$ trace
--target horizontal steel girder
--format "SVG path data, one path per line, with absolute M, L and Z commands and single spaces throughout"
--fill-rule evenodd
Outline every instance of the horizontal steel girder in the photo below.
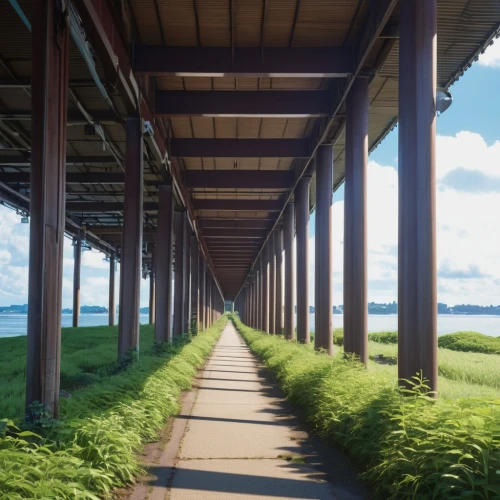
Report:
M 87 231 L 97 235 L 101 235 L 122 234 L 123 232 L 123 226 L 119 225 L 110 225 L 106 226 L 104 225 L 100 226 L 98 225 L 96 226 L 87 226 Z M 144 227 L 143 230 L 143 234 L 156 234 L 156 228 Z
M 195 210 L 224 211 L 250 211 L 279 212 L 282 207 L 282 201 L 278 200 L 230 200 L 208 199 L 193 199 L 193 205 Z
M 87 113 L 91 117 L 93 122 L 108 124 L 119 124 L 123 123 L 123 119 L 119 118 L 113 111 L 93 110 L 88 110 Z M 23 110 L 9 110 L 0 112 L 0 119 L 4 121 L 30 121 L 32 117 L 31 111 Z M 79 110 L 68 110 L 67 123 L 69 125 L 87 124 L 88 122 Z
M 122 212 L 124 209 L 124 202 L 108 202 L 86 201 L 70 201 L 66 203 L 66 211 L 69 212 L 97 213 L 106 212 Z M 157 203 L 153 202 L 144 202 L 143 207 L 143 211 L 152 211 L 157 210 Z
M 238 228 L 247 229 L 270 229 L 273 223 L 274 222 L 266 219 L 233 219 L 211 218 L 199 218 L 199 224 L 204 229 L 208 228 L 213 229 L 231 228 L 234 229 Z
M 242 170 L 231 169 L 233 170 L 184 170 L 184 185 L 188 188 L 218 188 L 251 189 L 289 189 L 293 187 L 294 175 L 292 171 Z
M 87 173 L 66 173 L 66 184 L 125 184 L 125 173 L 109 173 L 89 172 Z M 30 176 L 29 172 L 0 172 L 0 182 L 7 183 L 7 184 L 11 183 L 30 184 Z M 158 185 L 160 181 L 152 180 L 145 180 L 145 185 Z
M 170 141 L 171 147 L 171 157 L 196 157 L 245 158 L 243 157 L 254 158 L 258 157 L 273 158 L 309 158 L 311 151 L 310 144 L 308 139 L 173 139 Z
M 66 156 L 66 165 L 80 165 L 90 163 L 117 163 L 116 159 L 111 155 L 92 155 L 88 156 Z M 20 155 L 12 155 L 6 156 L 0 155 L 0 165 L 6 166 L 8 165 L 25 166 L 29 167 L 31 164 L 31 160 L 27 158 Z
M 329 91 L 191 91 L 171 91 L 157 90 L 155 97 L 155 114 L 159 116 L 191 116 L 226 117 L 242 117 L 246 116 L 261 117 L 320 117 L 329 115 L 331 95 Z
M 234 48 L 234 57 L 232 48 L 185 47 L 174 47 L 137 45 L 134 49 L 134 68 L 137 73 L 146 73 L 152 75 L 159 75 L 213 77 L 315 77 L 319 78 L 328 77 L 346 77 L 354 71 L 352 52 L 350 48 L 288 48 L 266 47 L 263 52 L 260 48 Z
M 234 229 L 203 229 L 203 233 L 204 237 L 219 238 L 223 238 L 238 239 L 244 237 L 252 238 L 257 239 L 261 239 L 265 238 L 266 234 L 266 230 L 233 228 Z

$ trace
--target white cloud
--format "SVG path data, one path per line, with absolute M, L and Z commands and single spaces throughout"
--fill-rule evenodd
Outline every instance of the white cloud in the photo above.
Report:
M 488 146 L 479 133 L 461 132 L 454 137 L 437 137 L 437 261 L 440 272 L 438 279 L 438 300 L 453 305 L 459 303 L 500 304 L 500 229 L 497 216 L 500 205 L 500 189 L 493 189 L 488 192 L 479 192 L 467 185 L 453 187 L 443 182 L 458 169 L 466 169 L 472 178 L 480 175 L 493 180 L 500 177 L 500 141 Z M 369 301 L 382 302 L 397 300 L 398 193 L 398 172 L 392 167 L 370 162 L 368 169 L 368 297 Z M 335 201 L 334 194 L 333 220 L 334 304 L 343 304 L 343 233 L 344 201 Z M 314 292 L 314 238 L 310 238 L 310 299 L 313 304 Z
M 494 67 L 500 67 L 500 44 L 497 39 L 497 41 L 487 48 L 484 54 L 479 55 L 479 64 L 483 66 Z

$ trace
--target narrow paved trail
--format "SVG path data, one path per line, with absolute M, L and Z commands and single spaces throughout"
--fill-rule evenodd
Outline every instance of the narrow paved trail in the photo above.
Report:
M 152 460 L 149 468 L 152 479 L 148 483 L 136 488 L 130 500 L 237 500 L 263 498 L 268 499 L 362 499 L 369 498 L 363 485 L 358 481 L 345 456 L 310 437 L 301 427 L 279 390 L 229 322 L 206 365 L 199 375 L 196 388 L 185 395 L 181 414 L 176 417 L 167 443 L 161 454 Z

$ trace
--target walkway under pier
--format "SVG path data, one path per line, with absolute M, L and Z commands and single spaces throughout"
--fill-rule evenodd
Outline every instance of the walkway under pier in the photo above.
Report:
M 359 499 L 368 498 L 367 492 L 358 480 L 345 455 L 329 448 L 308 435 L 299 424 L 279 390 L 239 336 L 232 324 L 228 324 L 204 369 L 200 372 L 195 389 L 185 395 L 181 413 L 174 421 L 169 440 L 163 450 L 150 454 L 150 480 L 135 488 L 130 500 L 212 500 L 236 500 L 262 498 L 269 499 Z

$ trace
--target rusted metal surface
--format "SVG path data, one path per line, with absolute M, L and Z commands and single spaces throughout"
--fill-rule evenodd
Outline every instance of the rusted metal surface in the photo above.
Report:
M 358 79 L 351 88 L 346 104 L 346 161 L 344 205 L 344 351 L 355 355 L 363 364 L 368 362 L 368 315 L 367 292 L 367 169 L 368 159 L 368 126 L 369 88 L 367 79 Z
M 261 157 L 270 158 L 307 158 L 310 154 L 310 142 L 306 139 L 205 139 L 201 138 L 197 139 L 188 139 L 180 138 L 170 140 L 170 151 L 172 157 L 194 158 L 205 157 L 232 158 L 257 158 Z
M 227 211 L 236 212 L 247 211 L 256 212 L 260 211 L 277 212 L 281 210 L 282 202 L 278 200 L 238 200 L 210 199 L 197 199 L 193 201 L 193 206 L 195 210 L 218 211 Z
M 69 30 L 67 19 L 58 9 L 56 0 L 46 0 L 33 3 L 32 58 L 32 73 L 33 81 L 31 97 L 32 110 L 31 145 L 30 214 L 31 212 L 29 271 L 26 386 L 26 415 L 30 419 L 30 406 L 33 401 L 38 401 L 46 406 L 54 418 L 58 417 L 59 409 L 61 322 L 63 251 L 65 220 L 65 183 L 66 125 L 68 88 Z
M 319 148 L 316 159 L 316 191 L 315 246 L 315 349 L 324 348 L 329 354 L 333 354 L 333 326 L 332 322 L 333 312 L 332 280 L 333 274 L 332 243 L 333 162 L 333 146 L 326 145 Z
M 291 201 L 285 210 L 283 224 L 283 238 L 285 258 L 284 275 L 284 333 L 286 339 L 294 339 L 294 308 L 295 270 L 294 266 L 295 260 L 294 255 L 295 251 L 294 238 L 294 220 L 295 204 Z
M 134 70 L 139 73 L 146 73 L 152 75 L 170 75 L 181 74 L 187 76 L 210 76 L 216 73 L 229 77 L 233 76 L 268 77 L 272 75 L 290 77 L 344 77 L 353 72 L 352 53 L 349 48 L 296 48 L 268 47 L 265 51 L 266 58 L 262 59 L 261 50 L 253 47 L 235 48 L 234 62 L 231 57 L 231 50 L 227 48 L 209 47 L 176 47 L 144 46 L 138 45 L 135 49 Z
M 200 285 L 199 274 L 200 268 L 198 243 L 195 235 L 191 235 L 191 261 L 190 265 L 191 273 L 191 303 L 190 326 L 193 325 L 197 332 L 200 328 L 200 316 L 199 312 L 200 302 Z
M 233 170 L 208 171 L 200 170 L 187 170 L 183 172 L 183 179 L 186 187 L 191 188 L 241 189 L 275 189 L 282 190 L 289 189 L 293 184 L 293 172 L 289 171 L 262 171 L 257 176 L 255 171 L 248 170 L 244 171 L 239 171 Z M 3 181 L 5 174 L 0 174 L 0 181 Z M 19 174 L 7 174 L 14 177 Z
M 187 212 L 184 212 L 183 221 L 183 246 L 184 250 L 183 255 L 183 273 L 184 287 L 183 310 L 183 333 L 189 331 L 191 311 L 191 278 L 190 280 L 191 272 L 191 229 Z
M 283 291 L 283 229 L 279 224 L 274 233 L 275 242 L 274 246 L 275 248 L 276 270 L 276 287 L 275 318 L 275 333 L 281 335 L 283 332 L 283 300 L 284 296 Z
M 263 309 L 262 320 L 263 318 L 262 330 L 265 332 L 269 332 L 269 246 L 266 244 L 263 251 L 261 263 L 262 277 L 262 295 Z
M 289 90 L 268 92 L 256 91 L 221 91 L 214 93 L 203 91 L 167 91 L 157 90 L 155 101 L 155 116 L 210 116 L 217 117 L 252 116 L 301 118 L 305 117 L 328 116 L 330 101 L 330 93 L 326 91 L 293 91 Z
M 398 374 L 400 379 L 409 379 L 421 372 L 433 392 L 437 390 L 437 301 L 436 268 L 436 178 L 435 150 L 436 116 L 435 94 L 436 78 L 436 0 L 429 0 L 425 2 L 403 2 L 400 6 L 400 49 L 399 110 L 400 114 L 399 135 L 399 201 L 398 296 Z
M 79 327 L 80 305 L 80 295 L 81 273 L 81 259 L 82 245 L 81 236 L 79 235 L 73 240 L 74 248 L 74 262 L 73 285 L 73 327 Z
M 275 243 L 275 238 L 273 233 L 267 242 L 268 250 L 269 281 L 269 332 L 274 334 L 276 326 L 276 266 Z
M 174 282 L 175 286 L 174 297 L 174 309 L 173 332 L 174 337 L 181 336 L 183 332 L 184 320 L 184 310 L 185 288 L 184 281 L 185 277 L 184 260 L 184 254 L 185 250 L 184 246 L 184 216 L 183 212 L 175 212 L 174 217 L 175 249 L 175 275 Z
M 310 343 L 309 314 L 309 254 L 308 250 L 309 238 L 309 191 L 310 177 L 304 176 L 300 181 L 297 187 L 295 194 L 296 234 L 296 288 L 297 292 L 296 296 L 297 306 L 297 341 L 303 343 Z
M 119 357 L 122 358 L 133 349 L 139 349 L 139 319 L 140 297 L 140 283 L 142 271 L 142 243 L 143 209 L 143 122 L 141 118 L 130 116 L 127 120 L 127 139 L 125 196 L 123 226 L 123 235 L 121 251 L 119 317 L 119 334 L 118 349 Z
M 155 281 L 156 277 L 155 267 L 156 255 L 155 257 L 156 249 L 154 245 L 152 249 L 151 267 L 149 277 L 149 286 L 150 284 L 149 293 L 149 325 L 155 324 L 156 318 L 155 308 L 156 304 L 156 297 L 155 299 L 156 291 L 156 285 Z
M 206 329 L 206 265 L 203 259 L 204 258 L 200 258 L 200 317 L 201 329 L 204 330 Z
M 116 259 L 114 254 L 110 255 L 109 274 L 109 303 L 108 310 L 109 320 L 108 322 L 109 326 L 114 326 L 115 324 L 116 307 L 115 298 L 115 277 L 116 263 Z

